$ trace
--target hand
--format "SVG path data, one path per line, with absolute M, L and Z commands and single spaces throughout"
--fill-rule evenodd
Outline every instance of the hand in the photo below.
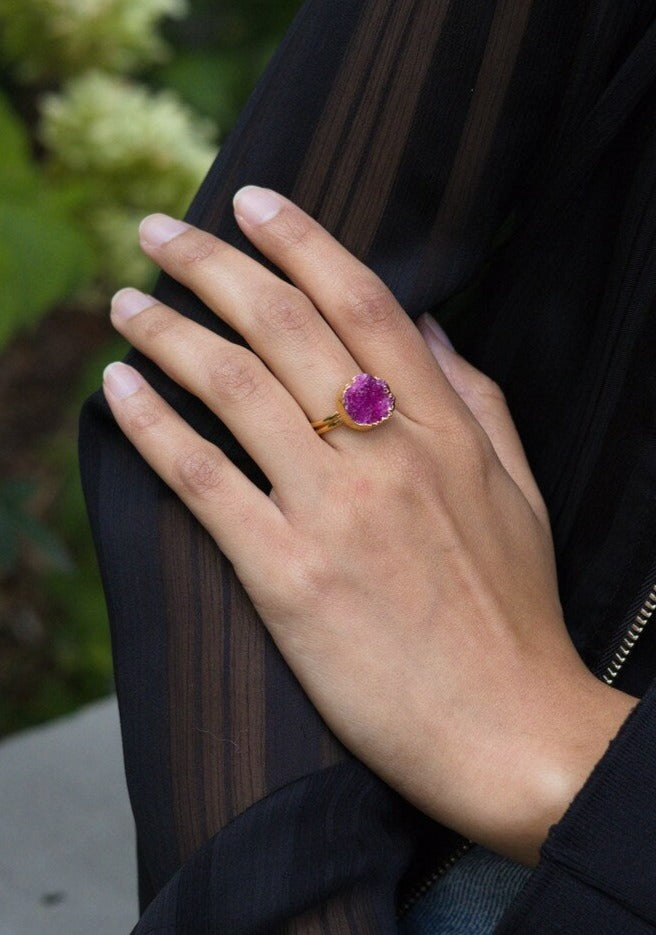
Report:
M 477 842 L 531 863 L 550 825 L 560 817 L 636 701 L 594 679 L 577 656 L 561 617 L 548 518 L 499 389 L 424 328 L 428 344 L 381 282 L 295 205 L 271 192 L 249 187 L 236 196 L 236 217 L 245 235 L 295 284 L 290 285 L 230 246 L 181 222 L 154 215 L 141 224 L 142 248 L 167 272 L 186 285 L 247 340 L 250 350 L 231 344 L 133 289 L 116 294 L 111 320 L 126 338 L 215 411 L 271 480 L 270 497 L 258 490 L 221 452 L 200 437 L 154 393 L 137 372 L 119 363 L 108 368 L 104 392 L 119 424 L 144 457 L 196 515 L 230 559 L 276 643 L 331 729 L 371 768 L 426 812 Z M 308 423 L 334 412 L 337 392 L 361 370 L 389 380 L 398 408 L 388 423 L 364 434 L 341 426 L 320 438 Z

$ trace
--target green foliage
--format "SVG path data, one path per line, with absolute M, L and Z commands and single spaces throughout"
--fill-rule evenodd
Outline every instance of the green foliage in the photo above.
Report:
M 215 119 L 220 128 L 230 127 L 238 114 L 240 101 L 244 95 L 244 60 L 238 53 L 227 53 L 219 56 L 212 50 L 199 50 L 180 53 L 169 63 L 158 70 L 157 78 L 163 85 L 174 88 L 187 103 L 199 112 Z
M 160 83 L 176 89 L 187 102 L 199 112 L 215 119 L 222 132 L 229 130 L 300 5 L 300 0 L 279 0 L 275 4 L 258 0 L 226 0 L 218 4 L 213 0 L 192 0 L 188 17 L 167 25 L 166 33 L 177 51 L 171 60 L 153 70 L 153 77 Z
M 79 480 L 74 436 L 68 433 L 58 436 L 40 452 L 42 461 L 51 476 L 58 478 L 59 494 L 46 519 L 36 519 L 31 505 L 38 486 L 33 481 L 19 480 L 0 483 L 0 544 L 13 541 L 14 549 L 2 549 L 0 585 L 20 573 L 33 602 L 33 620 L 15 625 L 15 632 L 7 632 L 6 619 L 21 612 L 3 605 L 3 595 L 0 587 L 0 712 L 0 736 L 65 713 L 108 692 L 112 689 L 112 664 L 105 605 Z M 99 373 L 107 363 L 124 355 L 126 343 L 117 337 L 90 360 L 68 403 L 73 427 L 82 399 L 96 388 Z
M 122 72 L 141 68 L 146 63 L 165 57 L 166 47 L 155 28 L 162 16 L 182 16 L 186 10 L 185 0 L 23 0 L 17 5 L 14 0 L 0 0 L 0 43 L 5 60 L 12 66 L 18 81 L 29 83 L 69 77 L 92 65 Z
M 137 238 L 138 223 L 144 215 L 156 210 L 175 215 L 184 213 L 191 198 L 210 165 L 216 151 L 214 124 L 194 114 L 171 90 L 154 91 L 127 78 L 90 70 L 71 80 L 59 92 L 46 95 L 41 103 L 40 137 L 47 150 L 46 170 L 60 187 L 69 188 L 79 177 L 85 180 L 84 194 L 78 209 L 79 229 L 85 231 L 98 259 L 98 272 L 107 292 L 127 283 L 137 286 L 146 286 L 152 274 L 150 263 L 139 250 Z
M 33 553 L 36 549 L 38 556 L 45 565 L 61 571 L 69 571 L 71 567 L 71 558 L 60 538 L 51 532 L 45 524 L 35 517 L 28 506 L 36 491 L 36 483 L 26 479 L 4 480 L 0 485 L 0 575 L 10 575 L 18 569 L 22 548 L 28 547 Z
M 73 218 L 73 209 L 82 192 L 80 186 L 72 186 L 67 190 L 49 184 L 30 157 L 25 130 L 0 94 L 0 139 L 2 143 L 2 159 L 0 163 L 0 280 L 3 284 L 3 299 L 0 317 L 0 350 L 17 328 L 34 323 L 54 304 L 66 298 L 90 280 L 94 266 L 93 256 L 88 243 Z
M 116 285 L 146 285 L 154 272 L 137 245 L 137 223 L 150 210 L 182 214 L 215 153 L 214 128 L 227 132 L 301 0 L 190 0 L 188 16 L 180 18 L 186 0 L 20 0 L 0 0 L 0 83 L 14 100 L 0 94 L 0 280 L 4 284 L 0 311 L 0 368 L 20 343 L 10 341 L 20 328 L 33 327 L 35 336 L 52 333 L 38 323 L 63 302 L 106 313 L 106 296 Z M 63 429 L 57 424 L 50 433 L 35 439 L 25 463 L 40 465 L 34 477 L 22 477 L 19 456 L 16 480 L 0 480 L 0 735 L 58 715 L 110 690 L 111 660 L 104 601 L 79 482 L 73 425 L 82 399 L 96 387 L 104 364 L 123 355 L 125 344 L 114 341 L 88 361 L 83 375 L 53 389 L 61 398 Z

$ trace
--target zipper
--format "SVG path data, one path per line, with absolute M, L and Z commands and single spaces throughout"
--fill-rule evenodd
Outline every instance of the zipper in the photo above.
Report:
M 656 610 L 656 582 L 651 588 L 642 605 L 625 632 L 617 650 L 601 677 L 606 684 L 613 685 L 622 668 L 629 657 L 652 616 Z
M 405 915 L 424 894 L 443 876 L 474 846 L 474 842 L 467 840 L 460 844 L 456 850 L 437 867 L 431 874 L 426 876 L 423 880 L 414 887 L 401 906 L 397 909 L 397 919 Z

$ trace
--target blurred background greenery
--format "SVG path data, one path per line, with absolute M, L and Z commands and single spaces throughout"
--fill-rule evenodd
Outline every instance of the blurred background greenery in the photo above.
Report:
M 129 284 L 148 288 L 155 271 L 139 253 L 136 232 L 139 219 L 155 209 L 181 215 L 255 82 L 299 5 L 299 0 L 0 0 L 0 471 L 0 736 L 61 714 L 112 690 L 111 658 L 104 603 L 78 479 L 76 452 L 77 415 L 83 398 L 97 386 L 103 365 L 126 350 L 107 324 L 108 299 L 116 288 Z

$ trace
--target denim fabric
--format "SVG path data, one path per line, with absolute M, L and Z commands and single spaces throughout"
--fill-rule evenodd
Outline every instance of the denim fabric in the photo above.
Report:
M 531 875 L 530 869 L 476 845 L 469 851 L 419 899 L 399 923 L 399 935 L 490 935 L 506 909 Z

